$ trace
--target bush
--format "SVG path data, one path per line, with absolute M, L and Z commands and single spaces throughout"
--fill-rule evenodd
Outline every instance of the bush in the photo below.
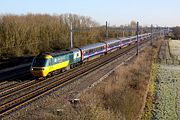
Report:
M 110 111 L 112 119 L 112 120 L 121 119 L 133 120 L 138 116 L 144 102 L 143 102 L 147 86 L 149 82 L 151 69 L 152 59 L 148 59 L 150 58 L 154 58 L 152 57 L 156 51 L 149 49 L 145 50 L 132 64 L 122 67 L 107 78 L 107 80 L 100 86 L 98 86 L 96 90 L 93 90 L 93 93 L 86 93 L 85 97 L 86 96 L 90 96 L 82 100 L 86 101 L 84 106 L 91 104 L 96 108 L 100 108 L 101 110 Z M 90 113 L 88 113 L 84 112 L 85 116 Z M 94 101 L 88 101 L 89 99 L 92 100 L 96 100 Z M 101 111 L 99 111 L 98 114 L 101 114 Z M 106 118 L 106 114 L 105 116 L 104 120 Z M 81 97 L 84 98 L 84 96 Z

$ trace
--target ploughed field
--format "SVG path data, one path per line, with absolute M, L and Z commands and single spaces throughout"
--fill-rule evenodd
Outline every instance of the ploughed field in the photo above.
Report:
M 155 110 L 153 120 L 180 120 L 180 65 L 175 65 L 177 66 L 171 65 L 159 65 L 158 68 L 158 72 L 156 82 L 155 99 L 156 97 L 155 106 Z

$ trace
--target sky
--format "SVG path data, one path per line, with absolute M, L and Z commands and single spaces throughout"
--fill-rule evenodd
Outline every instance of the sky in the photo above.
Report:
M 88 16 L 90 17 L 97 22 L 102 25 L 103 25 L 107 20 L 109 25 L 116 25 L 116 26 L 128 24 L 133 20 L 134 21 L 138 21 L 141 25 L 145 26 L 149 26 L 152 24 L 155 26 L 166 26 L 170 27 L 175 26 L 180 26 L 180 0 L 0 0 L 0 14 L 17 14 L 19 15 L 23 14 L 32 13 L 37 14 L 35 13 L 49 14 L 53 15 L 54 14 L 62 14 L 69 13 L 76 14 L 84 16 Z

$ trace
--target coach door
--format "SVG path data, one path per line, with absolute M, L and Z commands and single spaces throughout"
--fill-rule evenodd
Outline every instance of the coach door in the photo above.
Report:
M 53 71 L 53 63 L 52 65 L 53 61 L 52 62 L 53 59 L 52 58 L 48 60 L 49 72 Z

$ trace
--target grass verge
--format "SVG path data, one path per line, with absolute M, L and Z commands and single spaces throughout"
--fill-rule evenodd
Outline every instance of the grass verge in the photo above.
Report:
M 147 96 L 145 105 L 144 112 L 142 116 L 142 120 L 150 120 L 152 117 L 152 113 L 154 110 L 154 106 L 155 108 L 154 104 L 155 98 L 154 100 L 155 86 L 155 82 L 157 71 L 157 65 L 153 63 L 152 67 L 150 80 L 148 93 Z

